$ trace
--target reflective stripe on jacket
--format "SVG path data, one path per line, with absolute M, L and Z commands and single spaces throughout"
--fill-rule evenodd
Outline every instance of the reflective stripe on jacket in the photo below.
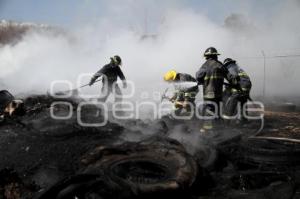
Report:
M 230 63 L 227 67 L 227 78 L 230 83 L 240 88 L 242 90 L 240 91 L 250 92 L 252 85 L 250 78 L 247 73 L 234 62 L 235 63 Z M 237 92 L 237 89 L 232 89 L 232 92 Z
M 222 63 L 217 60 L 209 58 L 205 63 L 204 63 L 196 74 L 196 79 L 198 83 L 203 85 L 203 94 L 204 98 L 209 99 L 214 99 L 222 97 L 222 94 L 224 79 L 226 72 L 222 64 Z

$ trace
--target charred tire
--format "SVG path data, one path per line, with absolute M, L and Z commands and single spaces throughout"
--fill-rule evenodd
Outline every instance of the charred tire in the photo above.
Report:
M 36 198 L 41 199 L 52 199 L 63 198 L 62 195 L 62 194 L 69 195 L 69 197 L 76 195 L 76 189 L 75 187 L 79 188 L 79 185 L 83 186 L 85 184 L 89 182 L 93 181 L 97 179 L 97 175 L 88 175 L 84 174 L 86 175 L 78 175 L 69 177 L 62 180 L 57 183 L 43 193 L 39 196 Z M 66 190 L 69 190 L 67 194 L 66 191 Z M 67 196 L 64 198 L 68 198 Z
M 86 173 L 95 173 L 100 172 L 112 181 L 124 187 L 129 187 L 136 195 L 136 196 L 161 194 L 166 193 L 178 193 L 192 186 L 197 176 L 197 167 L 196 163 L 191 156 L 186 153 L 184 148 L 181 144 L 174 140 L 160 137 L 156 137 L 137 143 L 127 143 L 111 148 L 101 148 L 95 151 L 83 160 L 85 163 L 90 165 L 83 171 Z
M 124 189 L 109 182 L 105 177 L 97 175 L 91 174 L 78 174 L 80 175 L 75 175 L 62 180 L 54 185 L 49 189 L 36 198 L 39 199 L 72 199 L 76 198 L 85 199 L 92 198 L 96 199 L 109 198 L 130 198 L 131 195 L 129 191 Z
M 288 166 L 299 166 L 300 162 L 300 143 L 295 143 L 277 140 L 250 139 L 240 145 L 240 152 L 241 152 L 240 156 L 241 160 L 251 164 L 260 165 Z
M 1 90 L 0 93 L 0 114 L 2 114 L 2 113 L 6 107 L 10 102 L 14 100 L 14 96 L 9 92 L 6 90 Z
M 208 170 L 212 170 L 214 169 L 216 165 L 215 165 L 217 161 L 219 154 L 217 150 L 215 148 L 208 146 L 203 145 L 200 149 L 199 148 L 194 156 L 199 165 L 204 168 Z

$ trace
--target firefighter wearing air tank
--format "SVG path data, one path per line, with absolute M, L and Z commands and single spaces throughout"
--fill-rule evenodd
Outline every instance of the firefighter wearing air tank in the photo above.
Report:
M 179 115 L 184 111 L 182 110 L 186 110 L 186 112 L 190 112 L 194 110 L 195 104 L 195 98 L 198 92 L 198 87 L 195 78 L 188 74 L 182 73 L 178 73 L 174 70 L 170 70 L 172 71 L 168 71 L 164 76 L 165 81 L 170 83 L 174 83 L 175 88 L 175 92 L 173 96 L 169 100 L 174 103 L 175 113 L 175 115 Z M 190 86 L 189 83 L 193 83 Z
M 89 84 L 90 86 L 94 84 L 97 79 L 102 76 L 102 82 L 103 84 L 101 92 L 102 96 L 99 100 L 101 102 L 105 102 L 111 93 L 114 91 L 115 102 L 120 102 L 122 99 L 122 94 L 121 90 L 116 82 L 117 82 L 118 76 L 123 82 L 123 88 L 126 88 L 127 86 L 126 80 L 124 75 L 120 67 L 122 65 L 122 61 L 120 57 L 121 56 L 116 55 L 116 56 L 109 58 L 111 59 L 110 63 L 104 66 L 96 73 L 94 75 L 91 79 Z
M 225 103 L 225 119 L 227 115 L 228 116 L 233 116 L 237 113 L 237 108 L 239 107 L 241 111 L 241 120 L 246 120 L 244 116 L 244 111 L 245 105 L 250 97 L 250 92 L 252 85 L 250 78 L 244 70 L 237 65 L 236 61 L 230 58 L 226 58 L 224 61 L 224 65 L 227 70 L 227 79 L 229 82 L 229 84 L 226 89 L 225 92 L 228 98 Z
M 204 131 L 211 130 L 216 122 L 212 122 L 220 119 L 220 104 L 222 100 L 223 88 L 224 78 L 226 74 L 226 70 L 224 68 L 222 63 L 218 59 L 218 55 L 220 55 L 214 47 L 210 47 L 204 52 L 204 56 L 207 61 L 204 63 L 196 74 L 196 79 L 199 85 L 203 85 L 203 98 L 204 102 L 203 115 L 210 118 L 205 120 L 203 126 L 200 131 Z

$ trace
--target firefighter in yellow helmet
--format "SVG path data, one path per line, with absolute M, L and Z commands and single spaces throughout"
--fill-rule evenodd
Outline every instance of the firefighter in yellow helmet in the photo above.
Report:
M 179 73 L 174 70 L 171 70 L 164 74 L 164 81 L 171 83 L 174 83 L 175 91 L 173 97 L 169 98 L 170 101 L 174 103 L 175 111 L 175 115 L 179 115 L 185 110 L 190 113 L 193 109 L 194 111 L 195 103 L 195 98 L 198 92 L 198 87 L 197 82 L 195 78 L 188 74 L 183 73 Z

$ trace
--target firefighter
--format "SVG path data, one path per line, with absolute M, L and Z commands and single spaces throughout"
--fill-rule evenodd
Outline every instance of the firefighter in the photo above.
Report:
M 213 129 L 213 124 L 216 124 L 216 121 L 220 119 L 220 104 L 222 101 L 222 94 L 224 79 L 226 72 L 224 67 L 222 63 L 218 59 L 218 55 L 220 55 L 217 50 L 213 47 L 209 47 L 204 53 L 204 58 L 205 56 L 206 61 L 201 67 L 196 74 L 196 79 L 199 85 L 203 85 L 203 101 L 204 99 L 203 115 L 210 118 L 204 120 L 203 126 L 200 131 L 205 132 Z
M 226 58 L 224 61 L 224 65 L 227 70 L 227 79 L 229 83 L 225 92 L 228 94 L 227 99 L 225 103 L 225 116 L 224 114 L 225 120 L 227 116 L 231 117 L 235 115 L 236 115 L 238 109 L 236 108 L 239 108 L 241 115 L 239 118 L 242 121 L 246 121 L 244 109 L 245 107 L 246 109 L 245 105 L 250 97 L 250 93 L 252 85 L 250 78 L 245 71 L 241 68 L 239 66 L 236 62 L 236 61 L 230 58 Z
M 175 115 L 179 115 L 185 110 L 190 113 L 195 107 L 195 98 L 198 92 L 198 86 L 195 78 L 188 74 L 182 73 L 178 73 L 174 70 L 170 70 L 164 75 L 164 79 L 165 81 L 170 83 L 174 83 L 175 88 L 175 92 L 172 98 L 168 99 L 174 103 L 175 113 Z
M 120 57 L 121 56 L 116 55 L 116 56 L 109 58 L 111 59 L 110 63 L 105 65 L 96 73 L 94 75 L 91 79 L 89 85 L 92 86 L 97 79 L 102 76 L 102 82 L 103 84 L 101 92 L 102 94 L 101 98 L 98 100 L 101 102 L 105 102 L 111 93 L 114 91 L 115 98 L 115 102 L 121 102 L 122 98 L 122 93 L 120 88 L 116 82 L 118 77 L 123 81 L 123 88 L 126 88 L 127 86 L 126 80 L 124 75 L 120 67 L 122 65 L 122 61 Z

